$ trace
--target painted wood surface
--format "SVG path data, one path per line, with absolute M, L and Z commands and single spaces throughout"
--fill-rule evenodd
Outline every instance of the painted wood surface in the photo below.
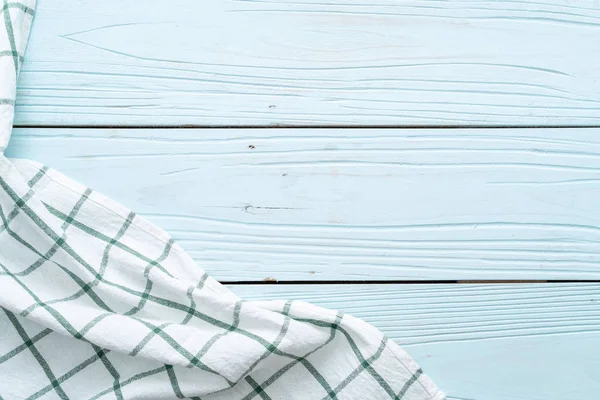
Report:
M 599 48 L 600 6 L 599 0 L 411 1 L 374 0 L 370 2 L 246 0 L 210 2 L 171 0 L 168 7 L 181 13 L 165 13 L 164 2 L 41 0 L 18 92 L 16 124 L 55 127 L 16 130 L 8 155 L 39 160 L 119 201 L 168 230 L 203 268 L 222 281 L 285 280 L 598 279 L 600 275 L 600 129 L 114 129 L 66 129 L 59 126 L 298 126 L 515 126 L 598 125 L 600 114 Z M 453 400 L 556 400 L 597 398 L 600 386 L 600 304 L 600 284 L 474 285 L 237 285 L 230 288 L 246 300 L 296 299 L 343 311 L 370 322 L 401 344 Z
M 546 125 L 596 125 L 600 116 L 600 45 L 600 3 L 596 0 L 416 1 L 373 0 L 368 2 L 328 1 L 226 0 L 214 2 L 170 0 L 168 12 L 163 1 L 77 0 L 40 0 L 19 90 L 16 124 L 25 125 L 255 125 Z
M 268 277 L 283 280 L 586 279 L 600 278 L 600 129 L 325 129 L 151 129 L 16 129 L 8 155 L 41 161 L 121 202 L 170 232 L 201 266 L 218 279 L 226 281 L 262 280 Z
M 291 286 L 286 285 L 232 286 L 233 291 L 247 300 L 260 299 L 290 299 L 308 301 L 327 308 L 340 309 L 375 325 L 404 347 L 452 400 L 541 400 L 596 399 L 600 390 L 600 334 L 600 284 L 535 284 L 531 285 L 333 285 Z

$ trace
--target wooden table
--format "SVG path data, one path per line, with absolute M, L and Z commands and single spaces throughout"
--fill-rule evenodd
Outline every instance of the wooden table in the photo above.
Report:
M 170 232 L 203 268 L 247 299 L 295 298 L 342 310 L 373 323 L 408 350 L 452 400 L 564 400 L 597 398 L 600 391 L 600 92 L 600 4 L 597 0 L 485 1 L 330 1 L 224 0 L 213 2 L 183 0 L 134 2 L 118 0 L 40 0 L 21 79 L 15 131 L 8 155 L 41 161 L 127 205 Z

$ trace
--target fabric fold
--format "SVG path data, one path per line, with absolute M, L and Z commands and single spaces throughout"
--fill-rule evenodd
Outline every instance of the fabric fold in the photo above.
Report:
M 2 100 L 0 126 L 0 394 L 2 399 L 172 399 L 176 398 L 215 399 L 444 399 L 443 395 L 402 349 L 373 327 L 353 317 L 298 301 L 243 301 L 200 268 L 167 233 L 125 207 L 47 167 L 30 160 L 8 160 L 2 153 L 8 142 L 13 120 L 16 82 L 33 13 L 34 1 L 3 1 L 4 29 L 0 29 L 0 71 Z

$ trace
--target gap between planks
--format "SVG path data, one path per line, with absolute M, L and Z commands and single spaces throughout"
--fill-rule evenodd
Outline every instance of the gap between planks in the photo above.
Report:
M 600 125 L 558 125 L 554 126 L 542 125 L 440 125 L 377 125 L 372 124 L 364 125 L 302 125 L 288 124 L 252 125 L 196 125 L 192 124 L 174 125 L 63 125 L 41 125 L 17 124 L 12 127 L 15 129 L 124 129 L 128 129 L 132 130 L 139 129 L 235 129 L 304 129 L 349 129 L 353 130 L 368 129 L 437 129 L 459 130 L 464 129 L 542 129 L 546 128 L 551 129 L 595 129 L 600 128 Z
M 600 283 L 600 280 L 358 280 L 354 281 L 342 280 L 331 280 L 315 281 L 293 280 L 279 281 L 273 278 L 267 278 L 261 281 L 219 281 L 224 285 L 363 285 L 367 284 L 388 285 L 433 285 L 460 284 L 490 284 L 494 285 L 507 284 L 555 284 L 578 283 Z

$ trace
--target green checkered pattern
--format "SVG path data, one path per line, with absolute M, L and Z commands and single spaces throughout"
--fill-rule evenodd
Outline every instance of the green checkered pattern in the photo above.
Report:
M 226 399 L 399 399 L 412 400 L 445 398 L 405 352 L 373 327 L 353 317 L 298 301 L 245 302 L 205 273 L 164 231 L 117 203 L 51 169 L 29 160 L 7 160 L 0 148 L 0 399 Z M 12 121 L 16 82 L 33 13 L 34 1 L 3 1 L 2 16 L 4 29 L 0 29 L 0 68 L 1 96 L 0 143 L 7 145 Z

